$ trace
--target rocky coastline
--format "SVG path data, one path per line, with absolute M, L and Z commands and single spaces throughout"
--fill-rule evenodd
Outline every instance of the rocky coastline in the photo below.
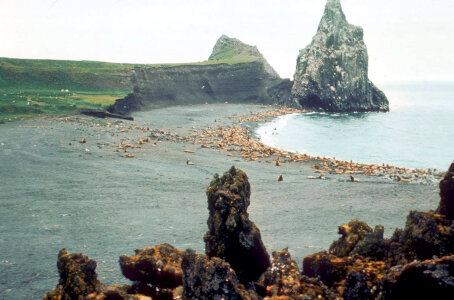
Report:
M 118 286 L 106 286 L 97 279 L 96 262 L 81 254 L 68 254 L 64 248 L 59 252 L 57 266 L 61 278 L 55 289 L 44 296 L 44 300 L 57 299 L 404 299 L 444 299 L 454 291 L 454 230 L 454 162 L 440 182 L 440 202 L 437 210 L 424 212 L 410 211 L 404 229 L 397 229 L 389 240 L 383 237 L 383 226 L 377 225 L 374 230 L 367 224 L 356 219 L 339 227 L 340 238 L 332 243 L 329 250 L 306 256 L 302 261 L 302 272 L 286 248 L 273 254 L 270 258 L 261 239 L 260 231 L 250 219 L 247 210 L 250 203 L 250 186 L 247 175 L 242 171 L 233 167 L 221 176 L 216 174 L 206 192 L 208 200 L 209 218 L 207 223 L 209 229 L 205 235 L 206 253 L 202 254 L 189 249 L 184 252 L 168 244 L 136 250 L 133 256 L 122 255 L 119 260 L 123 275 L 132 281 L 132 285 Z

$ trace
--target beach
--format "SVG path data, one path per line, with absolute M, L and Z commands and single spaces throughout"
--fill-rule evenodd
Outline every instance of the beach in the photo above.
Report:
M 208 128 L 239 126 L 252 128 L 257 125 L 254 118 L 240 124 L 243 115 L 270 110 L 269 106 L 235 104 L 209 104 L 202 105 L 170 107 L 135 113 L 133 122 L 113 119 L 100 119 L 77 115 L 34 119 L 0 125 L 0 220 L 0 298 L 39 298 L 54 287 L 58 279 L 56 264 L 58 250 L 65 248 L 71 252 L 82 252 L 98 262 L 99 279 L 106 283 L 126 283 L 119 270 L 118 257 L 122 254 L 131 254 L 135 249 L 167 242 L 181 249 L 191 248 L 204 253 L 203 235 L 207 229 L 206 221 L 208 214 L 205 191 L 215 173 L 223 173 L 233 165 L 245 171 L 249 178 L 252 190 L 249 212 L 251 220 L 259 227 L 268 253 L 288 247 L 294 259 L 300 264 L 304 256 L 327 248 L 337 237 L 337 227 L 356 217 L 372 226 L 383 224 L 386 236 L 390 236 L 396 227 L 403 227 L 409 210 L 424 210 L 435 209 L 439 201 L 437 184 L 419 184 L 386 180 L 380 177 L 353 174 L 360 182 L 352 182 L 349 174 L 331 174 L 326 171 L 324 180 L 308 178 L 319 174 L 314 172 L 314 160 L 286 163 L 284 157 L 279 167 L 276 162 L 276 156 L 272 156 L 250 160 L 238 151 L 229 151 L 220 147 L 202 147 L 202 143 L 195 143 L 195 138 Z M 282 174 L 283 181 L 276 180 Z

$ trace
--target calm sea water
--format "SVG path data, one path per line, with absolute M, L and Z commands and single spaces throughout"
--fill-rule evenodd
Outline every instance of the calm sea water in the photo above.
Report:
M 387 96 L 390 102 L 390 113 L 351 113 L 347 114 L 331 113 L 312 113 L 288 115 L 276 118 L 273 122 L 265 124 L 257 128 L 256 133 L 265 144 L 291 151 L 319 156 L 334 157 L 338 159 L 367 163 L 387 163 L 398 166 L 413 168 L 436 168 L 444 171 L 454 159 L 454 82 L 449 83 L 443 82 L 419 82 L 411 83 L 388 84 L 380 86 Z

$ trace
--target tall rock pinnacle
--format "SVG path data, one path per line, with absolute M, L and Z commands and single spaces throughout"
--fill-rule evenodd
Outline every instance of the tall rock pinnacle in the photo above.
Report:
M 328 0 L 316 34 L 313 38 L 312 43 L 299 53 L 292 91 L 292 105 L 311 109 L 338 112 L 361 111 L 389 111 L 389 104 L 387 98 L 368 78 L 368 58 L 367 49 L 363 39 L 363 28 L 348 23 L 342 9 L 340 0 Z

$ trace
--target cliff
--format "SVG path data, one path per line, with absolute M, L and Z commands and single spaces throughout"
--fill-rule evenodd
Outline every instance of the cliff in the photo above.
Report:
M 271 103 L 276 102 L 272 95 L 280 94 L 282 80 L 279 76 L 266 61 L 256 47 L 250 46 L 226 36 L 222 36 L 217 42 L 208 61 L 196 64 L 163 66 L 158 68 L 137 67 L 134 71 L 134 92 L 123 99 L 119 100 L 109 108 L 110 112 L 115 113 L 126 114 L 132 111 L 151 108 L 156 106 L 196 104 L 223 102 L 246 103 Z
M 387 98 L 368 78 L 368 55 L 366 46 L 363 39 L 363 29 L 348 23 L 344 14 L 339 0 L 328 0 L 316 34 L 313 38 L 312 43 L 299 53 L 292 91 L 292 97 L 290 104 L 297 107 L 335 112 L 364 111 L 389 111 L 389 104 Z

